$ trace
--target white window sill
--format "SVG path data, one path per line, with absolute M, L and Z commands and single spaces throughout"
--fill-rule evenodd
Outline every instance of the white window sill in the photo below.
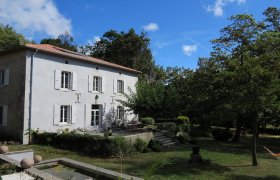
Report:
M 72 92 L 74 90 L 62 88 L 60 89 L 59 90 L 59 91 L 66 92 Z
M 61 123 L 56 126 L 62 127 L 65 126 L 71 126 L 73 124 L 69 123 Z
M 0 88 L 4 88 L 8 86 L 9 85 L 0 84 Z

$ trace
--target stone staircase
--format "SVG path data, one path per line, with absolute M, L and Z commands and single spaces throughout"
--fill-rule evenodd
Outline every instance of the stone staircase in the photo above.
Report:
M 162 144 L 162 146 L 166 147 L 169 146 L 175 145 L 175 142 L 171 139 L 165 136 L 160 132 L 156 132 L 155 131 L 153 140 L 158 141 Z

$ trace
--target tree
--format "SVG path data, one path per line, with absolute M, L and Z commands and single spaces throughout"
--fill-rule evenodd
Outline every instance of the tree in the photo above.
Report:
M 141 71 L 143 73 L 141 79 L 149 80 L 149 81 L 154 79 L 154 73 L 158 70 L 155 65 L 153 59 L 150 48 L 149 49 L 150 40 L 145 33 L 137 34 L 135 33 L 134 29 L 130 29 L 127 33 L 125 32 L 118 32 L 114 30 L 109 31 L 104 33 L 100 40 L 91 45 L 90 44 L 80 48 L 82 53 L 88 54 L 93 57 L 99 58 L 110 62 L 118 64 Z
M 15 48 L 26 43 L 27 41 L 24 37 L 24 36 L 16 32 L 11 26 L 7 25 L 0 24 L 0 52 L 3 51 L 10 50 Z
M 279 33 L 271 31 L 267 29 L 264 23 L 258 23 L 252 16 L 243 14 L 231 17 L 230 19 L 233 23 L 221 30 L 221 37 L 212 41 L 214 44 L 214 53 L 212 53 L 213 58 L 217 60 L 216 64 L 220 66 L 222 76 L 228 77 L 223 80 L 226 84 L 227 94 L 221 101 L 223 106 L 228 105 L 232 113 L 237 114 L 237 134 L 242 120 L 250 123 L 253 131 L 252 144 L 252 164 L 257 165 L 256 147 L 257 127 L 264 114 L 275 110 L 279 112 L 279 102 L 278 98 L 279 94 L 276 90 L 280 84 L 278 79 L 279 75 L 279 46 L 274 48 L 268 44 L 278 45 L 279 41 Z M 272 27 L 276 27 L 278 26 L 274 23 Z M 266 48 L 268 47 L 272 48 L 271 51 Z
M 50 38 L 42 39 L 40 43 L 41 44 L 49 44 L 66 49 L 70 50 L 71 51 L 77 52 L 78 51 L 77 46 L 74 42 L 74 38 L 68 33 L 67 32 L 64 34 L 62 34 L 57 37 L 59 38 Z

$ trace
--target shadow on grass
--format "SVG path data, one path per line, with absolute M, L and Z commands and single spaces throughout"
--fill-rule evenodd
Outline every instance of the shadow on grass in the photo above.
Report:
M 263 177 L 258 177 L 243 175 L 233 175 L 227 179 L 232 180 L 280 180 L 280 177 L 278 176 L 271 175 Z
M 166 175 L 174 175 L 174 174 L 178 175 L 182 175 L 187 173 L 190 174 L 200 174 L 205 171 L 210 171 L 218 173 L 222 173 L 227 171 L 231 171 L 231 169 L 227 167 L 211 162 L 209 163 L 211 164 L 201 163 L 189 163 L 187 158 L 175 158 L 170 160 L 168 164 L 165 164 L 159 167 L 156 171 L 157 174 Z
M 227 142 L 217 141 L 211 138 L 197 138 L 198 142 L 198 144 L 201 148 L 202 151 L 204 149 L 210 151 L 223 153 L 238 154 L 246 154 L 250 155 L 251 153 L 251 138 L 249 137 L 242 137 L 238 143 L 229 141 Z M 280 138 L 262 137 L 261 137 L 257 139 L 257 152 L 263 155 L 262 158 L 269 158 L 269 156 L 266 156 L 266 152 L 263 147 L 264 146 L 271 148 L 273 150 L 278 153 L 280 150 L 278 146 L 280 143 Z M 187 145 L 180 145 L 173 149 L 172 148 L 164 150 L 165 151 L 170 151 L 168 152 L 177 151 L 184 151 L 188 150 L 191 151 L 191 145 L 185 144 Z

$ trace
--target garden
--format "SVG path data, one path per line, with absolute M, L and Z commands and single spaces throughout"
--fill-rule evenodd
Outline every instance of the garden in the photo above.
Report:
M 200 153 L 203 158 L 210 160 L 210 164 L 195 164 L 187 162 L 189 161 L 192 151 L 192 146 L 188 144 L 182 144 L 175 146 L 163 148 L 161 152 L 134 153 L 126 156 L 113 158 L 104 158 L 96 157 L 73 151 L 58 149 L 48 145 L 11 145 L 10 147 L 11 151 L 15 151 L 27 149 L 33 149 L 36 154 L 41 154 L 44 160 L 62 157 L 65 157 L 112 170 L 148 179 L 184 179 L 188 178 L 193 179 L 280 179 L 280 173 L 279 160 L 275 159 L 264 150 L 262 146 L 266 146 L 275 151 L 279 151 L 280 138 L 276 136 L 260 135 L 257 150 L 258 154 L 259 166 L 255 167 L 251 165 L 251 145 L 250 136 L 242 136 L 239 143 L 235 143 L 222 141 L 217 141 L 212 138 L 206 137 L 201 137 L 197 138 L 197 142 L 201 149 Z

